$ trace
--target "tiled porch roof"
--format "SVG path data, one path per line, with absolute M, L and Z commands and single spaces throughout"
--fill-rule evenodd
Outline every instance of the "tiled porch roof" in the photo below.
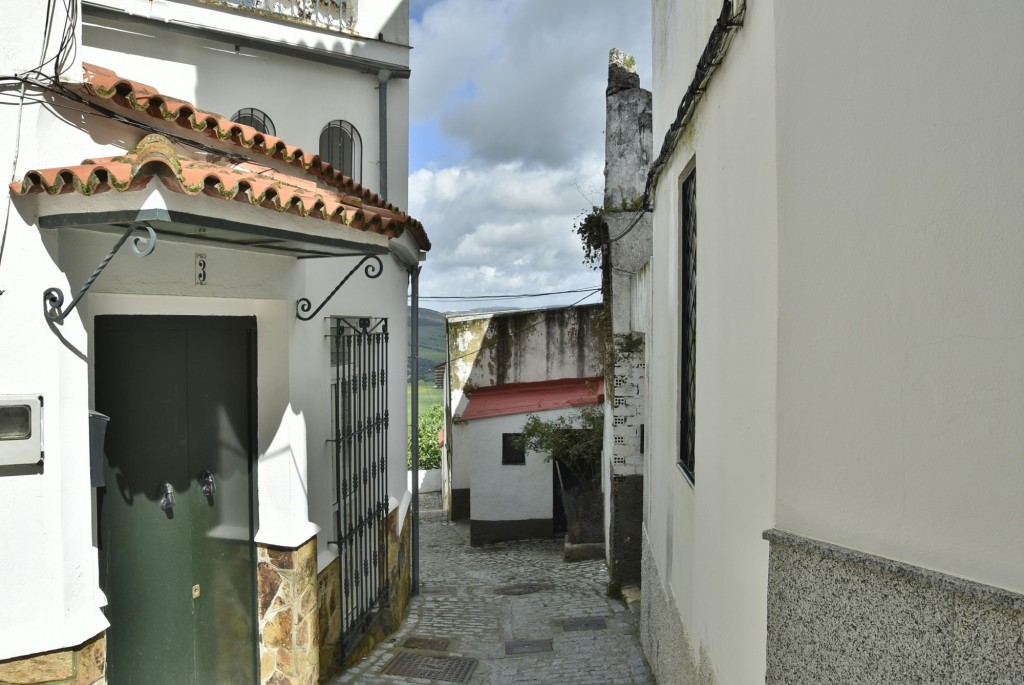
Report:
M 287 144 L 279 138 L 261 133 L 254 128 L 234 122 L 221 115 L 203 110 L 186 101 L 168 96 L 145 84 L 120 77 L 113 71 L 92 64 L 84 64 L 85 82 L 79 86 L 68 85 L 90 100 L 100 100 L 131 112 L 170 123 L 239 147 L 248 152 L 283 161 L 337 189 L 346 204 L 396 219 L 408 230 L 421 250 L 429 250 L 431 245 L 422 224 L 409 216 L 377 194 L 357 183 L 321 160 L 318 155 Z
M 161 134 L 149 134 L 129 153 L 115 157 L 84 160 L 80 165 L 28 171 L 22 182 L 10 184 L 11 192 L 22 195 L 45 192 L 52 195 L 74 193 L 89 196 L 109 191 L 125 192 L 143 189 L 156 177 L 170 190 L 194 196 L 201 194 L 225 200 L 235 200 L 255 206 L 330 221 L 366 231 L 394 237 L 403 233 L 408 218 L 389 209 L 365 206 L 352 198 L 319 188 L 313 180 L 294 177 L 257 164 L 230 166 L 194 160 L 178 155 L 172 142 Z

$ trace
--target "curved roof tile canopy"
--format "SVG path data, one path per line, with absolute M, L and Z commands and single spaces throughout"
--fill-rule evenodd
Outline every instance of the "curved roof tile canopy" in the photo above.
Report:
M 279 138 L 262 133 L 253 127 L 237 123 L 219 114 L 203 110 L 188 102 L 165 95 L 148 85 L 119 77 L 114 71 L 90 64 L 83 64 L 86 79 L 83 84 L 70 87 L 89 99 L 100 99 L 132 112 L 165 121 L 239 147 L 247 151 L 280 160 L 303 171 L 340 192 L 333 202 L 346 205 L 344 216 L 351 217 L 348 226 L 367 219 L 356 217 L 377 217 L 398 235 L 407 229 L 420 249 L 429 250 L 431 245 L 422 224 L 382 197 L 342 174 L 318 155 L 287 144 Z M 193 180 L 200 164 L 223 180 L 229 181 L 226 192 L 231 193 L 230 181 L 237 170 L 221 165 L 190 160 L 182 169 Z M 281 211 L 289 211 L 306 216 L 317 215 L 322 209 L 310 207 L 310 197 L 300 198 L 301 209 L 283 200 Z M 89 183 L 78 175 L 85 166 L 97 164 L 87 159 L 82 165 L 61 170 L 71 175 L 63 179 L 77 178 L 82 185 L 82 194 L 90 194 Z M 10 185 L 13 191 L 24 193 L 31 192 L 30 175 L 42 180 L 49 177 L 44 171 L 33 171 L 26 175 L 26 183 Z M 260 178 L 274 177 L 283 184 L 302 184 L 302 179 L 261 169 Z M 128 190 L 115 185 L 123 180 L 123 173 L 108 181 L 110 169 L 106 169 L 107 173 L 95 187 L 100 188 L 105 183 L 115 190 Z M 254 187 L 264 189 L 259 178 L 248 182 L 247 194 Z M 143 143 L 125 157 L 138 154 Z M 117 163 L 123 158 L 112 158 L 103 162 Z M 63 189 L 55 191 L 47 187 L 47 192 L 67 192 Z M 257 204 L 268 207 L 263 199 Z M 184 184 L 180 188 L 189 193 Z M 311 184 L 311 194 L 316 184 Z M 270 206 L 278 207 L 272 200 Z M 276 190 L 270 196 L 277 197 Z
M 179 155 L 168 138 L 159 134 L 149 134 L 131 152 L 115 157 L 84 160 L 80 165 L 29 171 L 21 182 L 10 184 L 11 192 L 22 195 L 44 192 L 53 195 L 76 193 L 87 196 L 110 191 L 123 192 L 144 189 L 156 177 L 170 190 L 194 196 L 201 194 L 224 200 L 233 200 L 281 212 L 330 221 L 366 231 L 394 237 L 400 236 L 407 226 L 408 218 L 390 209 L 364 206 L 357 199 L 319 189 L 314 181 L 287 175 L 259 165 L 231 166 L 195 160 Z

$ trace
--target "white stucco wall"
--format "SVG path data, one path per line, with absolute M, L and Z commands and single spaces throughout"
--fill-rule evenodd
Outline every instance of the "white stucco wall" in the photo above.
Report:
M 774 117 L 775 74 L 772 15 L 760 4 L 747 17 L 660 181 L 655 199 L 652 310 L 656 313 L 648 339 L 649 421 L 645 454 L 645 529 L 661 579 L 678 606 L 693 652 L 721 683 L 763 683 L 765 664 L 767 546 L 760 534 L 774 522 L 777 267 Z M 721 1 L 679 3 L 657 0 L 654 4 L 654 146 L 658 150 L 721 8 Z M 695 164 L 697 197 L 696 484 L 693 488 L 677 465 L 680 406 L 680 188 L 685 175 Z M 662 636 L 664 640 L 679 640 L 678 634 Z
M 325 541 L 333 539 L 334 519 L 334 491 L 331 480 L 334 443 L 326 440 L 331 437 L 330 390 L 333 374 L 330 364 L 329 316 L 387 318 L 389 335 L 388 352 L 389 391 L 388 402 L 390 419 L 388 431 L 388 492 L 394 503 L 408 504 L 406 458 L 408 430 L 405 372 L 409 347 L 408 328 L 406 324 L 408 275 L 403 265 L 385 254 L 383 274 L 376 279 L 367 279 L 361 270 L 354 275 L 317 317 L 307 322 L 298 321 L 292 313 L 290 326 L 293 344 L 291 355 L 293 405 L 302 410 L 308 437 L 310 474 L 317 474 L 308 481 L 310 519 L 316 522 L 324 532 L 318 541 L 322 564 L 327 563 L 337 551 Z M 318 304 L 356 263 L 357 259 L 304 260 L 297 277 L 305 296 Z M 399 516 L 399 531 L 404 523 L 404 517 Z
M 333 534 L 332 443 L 325 442 L 330 436 L 329 317 L 335 315 L 389 317 L 389 366 L 394 371 L 389 399 L 390 412 L 388 490 L 394 505 L 406 499 L 404 454 L 407 436 L 402 378 L 408 341 L 405 318 L 407 276 L 404 268 L 387 255 L 383 256 L 384 271 L 378 279 L 367 279 L 361 272 L 354 275 L 316 318 L 304 323 L 295 317 L 295 299 L 308 296 L 318 305 L 358 260 L 348 259 L 296 260 L 290 257 L 249 253 L 237 250 L 160 241 L 153 255 L 142 259 L 119 253 L 81 305 L 90 317 L 101 314 L 175 314 L 257 316 L 257 387 L 259 404 L 258 447 L 259 528 L 256 541 L 283 546 L 296 546 L 320 530 L 325 531 L 318 541 L 325 563 L 332 557 L 325 541 Z M 60 235 L 60 253 L 73 283 L 86 279 L 110 245 L 112 236 L 93 232 L 66 232 Z M 195 253 L 201 249 L 207 258 L 208 284 L 199 286 L 194 283 Z
M 309 61 L 247 47 L 237 50 L 228 42 L 185 35 L 150 21 L 139 21 L 127 16 L 118 20 L 90 18 L 86 20 L 80 52 L 83 61 L 116 71 L 119 76 L 152 86 L 164 94 L 190 102 L 200 108 L 229 118 L 242 107 L 254 107 L 265 112 L 274 121 L 277 137 L 312 154 L 318 154 L 320 132 L 328 122 L 339 118 L 353 124 L 361 135 L 363 147 L 362 184 L 375 191 L 379 191 L 379 119 L 378 76 L 315 61 L 317 54 L 311 50 Z M 407 67 L 409 48 L 333 35 L 327 40 L 321 32 L 282 23 L 252 19 L 238 12 L 167 2 L 167 11 L 179 20 L 220 27 L 229 19 L 234 27 L 252 26 L 252 30 L 269 31 L 266 39 L 320 46 L 324 50 L 369 57 Z M 407 208 L 408 144 L 408 80 L 396 79 L 388 83 L 388 201 L 400 207 Z M 403 3 L 387 2 L 379 12 Z M 78 158 L 64 163 L 79 163 Z
M 656 200 L 653 312 L 676 311 L 674 317 L 654 317 L 650 350 L 652 421 L 647 462 L 645 527 L 659 573 L 678 606 L 694 652 L 705 654 L 720 683 L 763 681 L 767 547 L 760 529 L 773 527 L 1019 592 L 1024 588 L 1024 462 L 1018 457 L 1024 423 L 1022 327 L 1024 239 L 1020 236 L 1023 134 L 1015 124 L 1024 102 L 1018 83 L 1024 64 L 1018 40 L 1024 28 L 1024 8 L 993 2 L 960 7 L 872 2 L 825 8 L 814 2 L 786 2 L 769 7 L 754 3 L 658 185 Z M 675 466 L 678 437 L 679 186 L 692 163 L 697 167 L 697 247 L 696 486 L 691 489 Z M 667 129 L 721 4 L 655 1 L 655 139 Z
M 470 496 L 472 520 L 509 521 L 551 518 L 553 510 L 552 487 L 552 464 L 545 460 L 545 455 L 527 451 L 525 465 L 502 465 L 502 433 L 519 433 L 527 415 L 512 415 L 471 421 L 463 424 L 461 448 L 471 454 L 472 486 Z M 552 420 L 566 413 L 562 411 L 546 411 L 536 413 L 543 420 Z
M 306 379 L 320 353 L 327 354 L 320 321 L 311 321 L 306 329 L 294 316 L 296 297 L 324 298 L 354 260 L 306 261 L 162 239 L 152 256 L 137 260 L 125 246 L 65 324 L 51 331 L 42 315 L 42 293 L 47 287 L 60 287 L 69 301 L 117 239 L 115 234 L 39 230 L 34 226 L 38 195 L 9 207 L 7 193 L 0 205 L 8 218 L 0 274 L 0 395 L 27 394 L 44 396 L 45 465 L 0 470 L 0 574 L 0 659 L 76 645 L 106 629 L 93 537 L 92 493 L 89 484 L 87 411 L 91 405 L 89 358 L 93 317 L 102 314 L 254 315 L 258 326 L 258 541 L 294 547 L 330 522 L 330 473 L 321 462 L 329 403 L 326 388 Z M 356 124 L 364 138 L 364 185 L 377 188 L 377 79 L 350 71 L 276 58 L 239 55 L 148 25 L 151 32 L 121 33 L 95 27 L 77 28 L 78 60 L 69 64 L 66 77 L 77 81 L 83 58 L 229 117 L 239 107 L 256 106 L 269 112 L 286 142 L 315 150 L 320 130 L 328 119 L 344 118 Z M 64 106 L 49 110 L 31 102 L 23 108 L 0 107 L 0 160 L 9 167 L 5 182 L 21 179 L 26 170 L 77 164 L 84 158 L 114 155 L 137 142 L 144 133 Z M 396 388 L 404 388 L 406 268 L 386 254 L 384 276 L 372 282 L 356 275 L 323 313 L 357 313 L 391 317 L 391 367 Z M 21 0 L 6 10 L 18 20 L 0 27 L 0 74 L 20 73 L 35 66 L 39 55 L 46 3 Z M 405 2 L 395 0 L 369 7 L 360 26 L 397 44 L 337 38 L 337 49 L 407 65 Z M 408 92 L 406 80 L 389 84 L 389 200 L 403 207 L 406 200 Z M 404 462 L 406 430 L 404 391 L 392 391 L 388 488 L 393 504 L 409 505 Z M 191 203 L 200 214 L 212 207 L 273 226 L 296 219 L 237 204 L 179 195 L 161 200 L 159 191 L 137 197 L 139 203 Z M 72 194 L 44 201 L 67 212 L 122 207 L 124 199 L 111 192 L 91 199 Z M 195 286 L 195 252 L 208 254 L 208 285 Z M 183 4 L 115 1 L 110 5 L 149 12 Z M 56 35 L 63 29 L 63 6 L 58 3 Z M 368 243 L 382 244 L 385 239 L 366 235 Z
M 88 407 L 87 365 L 60 344 L 48 328 L 42 316 L 42 292 L 49 286 L 69 287 L 66 278 L 50 260 L 38 231 L 27 225 L 4 191 L 0 206 L 5 225 L 0 270 L 0 395 L 42 395 L 44 399 L 43 440 L 46 456 L 44 466 L 0 467 L 0 643 L 0 659 L 76 645 L 103 631 L 108 624 L 99 607 L 106 603 L 98 588 L 97 559 L 92 543 L 87 411 Z M 19 18 L 0 25 L 0 74 L 23 73 L 39 64 L 46 5 L 32 0 L 18 0 L 4 6 L 8 16 Z M 0 107 L 0 158 L 5 186 L 11 179 L 15 160 L 30 159 L 46 146 L 53 131 L 43 107 L 30 104 Z M 85 332 L 76 316 L 67 321 L 62 332 L 73 344 L 85 346 Z M 59 36 L 66 18 L 62 4 L 57 6 L 52 27 Z M 51 58 L 57 47 L 55 40 L 43 59 Z
M 826 9 L 814 2 L 788 2 L 774 7 L 778 29 L 779 329 L 779 419 L 778 526 L 787 530 L 1019 592 L 1024 591 L 1024 393 L 1024 360 L 1019 343 L 1024 335 L 1024 236 L 1021 232 L 1024 132 L 1021 128 L 1024 8 L 1020 3 L 988 2 L 937 6 L 917 1 L 897 4 L 873 2 Z

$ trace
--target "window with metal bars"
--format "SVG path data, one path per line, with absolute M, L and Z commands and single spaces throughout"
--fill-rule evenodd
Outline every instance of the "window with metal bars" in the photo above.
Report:
M 683 180 L 681 191 L 680 272 L 680 303 L 681 307 L 680 324 L 680 408 L 679 465 L 691 482 L 695 484 L 695 389 L 696 313 L 696 250 L 697 228 L 696 203 L 696 169 Z
M 349 122 L 341 120 L 335 120 L 328 123 L 321 132 L 319 144 L 319 154 L 323 162 L 329 163 L 337 170 L 357 183 L 361 183 L 362 159 L 362 145 L 361 136 L 357 129 Z
M 264 112 L 258 109 L 249 107 L 240 109 L 231 117 L 231 121 L 253 127 L 258 131 L 267 135 L 276 136 L 276 129 L 274 124 L 270 117 Z

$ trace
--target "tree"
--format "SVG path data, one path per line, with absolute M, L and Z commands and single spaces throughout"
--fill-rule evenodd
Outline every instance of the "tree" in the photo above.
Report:
M 600 460 L 603 444 L 603 423 L 604 415 L 602 405 L 590 405 L 551 420 L 543 420 L 534 414 L 529 415 L 515 443 L 517 448 L 547 454 L 547 460 L 553 460 L 574 476 L 576 480 L 585 490 L 597 490 L 600 486 Z

